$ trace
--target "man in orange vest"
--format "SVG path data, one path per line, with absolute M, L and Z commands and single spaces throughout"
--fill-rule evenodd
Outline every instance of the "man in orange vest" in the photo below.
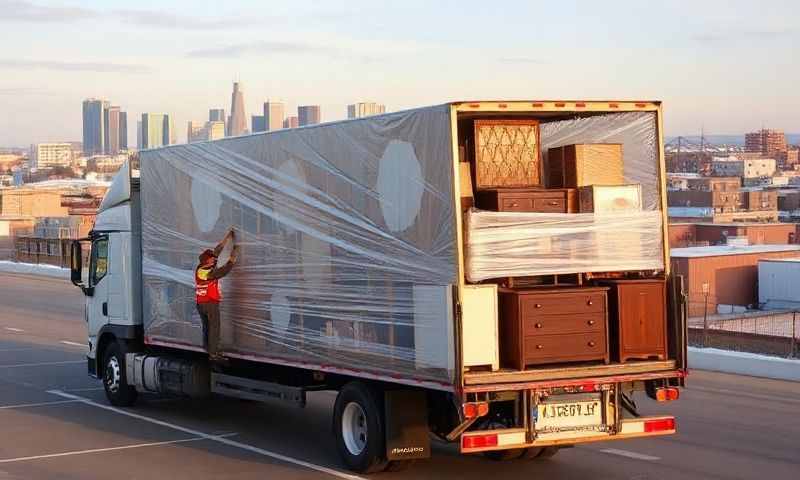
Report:
M 202 320 L 203 340 L 204 348 L 208 352 L 210 361 L 219 361 L 224 359 L 217 353 L 220 331 L 219 304 L 222 299 L 218 281 L 230 272 L 237 260 L 239 251 L 238 245 L 234 245 L 228 261 L 221 267 L 217 267 L 217 260 L 228 241 L 234 241 L 234 232 L 232 228 L 214 249 L 207 249 L 199 255 L 199 264 L 195 271 L 196 301 L 198 311 Z

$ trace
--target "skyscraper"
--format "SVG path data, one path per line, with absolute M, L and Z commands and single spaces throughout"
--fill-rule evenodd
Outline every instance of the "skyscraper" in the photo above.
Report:
M 262 132 L 266 131 L 266 127 L 265 118 L 263 115 L 259 116 L 253 115 L 251 118 L 251 132 L 253 133 Z
M 123 151 L 128 150 L 128 141 L 127 118 L 127 112 L 119 111 L 119 149 Z
M 266 129 L 268 131 L 278 130 L 284 128 L 284 114 L 285 116 L 284 103 L 268 101 L 264 103 L 263 110 L 263 114 L 265 119 Z
M 202 122 L 194 121 L 189 121 L 187 131 L 187 143 L 191 143 L 205 140 L 202 135 L 204 126 Z
M 104 153 L 108 155 L 116 155 L 120 150 L 120 106 L 110 106 L 104 110 L 104 119 L 103 123 L 104 131 Z
M 208 121 L 215 122 L 213 121 L 217 121 L 226 122 L 225 111 L 224 109 L 210 109 L 209 112 L 209 116 Z
M 143 137 L 142 126 L 142 122 L 141 120 L 137 120 L 136 125 L 137 123 L 137 143 L 136 141 L 137 149 L 139 150 L 143 149 Z
M 174 138 L 174 130 L 172 122 L 168 114 L 143 113 L 141 119 L 142 142 L 141 149 L 148 149 L 155 148 L 171 144 Z
M 238 82 L 234 82 L 233 86 L 233 90 L 231 98 L 231 113 L 229 131 L 230 136 L 237 136 L 247 133 L 247 126 L 244 105 L 243 93 Z
M 288 116 L 284 121 L 283 127 L 286 128 L 297 128 L 299 125 L 299 121 L 297 116 Z
M 318 105 L 307 105 L 303 106 L 298 106 L 298 118 L 299 126 L 303 126 L 315 124 L 320 123 L 321 119 L 320 106 Z
M 348 119 L 358 118 L 385 113 L 385 105 L 372 102 L 361 102 L 349 105 L 348 106 Z
M 105 111 L 109 106 L 109 102 L 99 99 L 91 98 L 83 101 L 82 115 L 83 119 L 83 148 L 86 155 L 92 155 L 103 154 L 105 151 Z

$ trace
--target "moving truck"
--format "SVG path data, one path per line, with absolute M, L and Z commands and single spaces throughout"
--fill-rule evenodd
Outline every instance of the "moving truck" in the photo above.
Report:
M 302 408 L 308 391 L 338 390 L 332 418 L 337 447 L 346 468 L 363 473 L 399 468 L 430 455 L 430 432 L 444 442 L 457 442 L 462 453 L 481 453 L 494 460 L 546 458 L 573 444 L 674 434 L 674 416 L 641 417 L 633 394 L 664 402 L 677 399 L 687 371 L 685 304 L 680 280 L 669 272 L 661 104 L 653 101 L 473 101 L 459 102 L 364 118 L 138 152 L 118 173 L 101 204 L 90 236 L 72 245 L 72 281 L 86 293 L 89 375 L 102 379 L 109 403 L 129 407 L 140 393 L 194 398 L 215 394 L 257 401 L 283 401 Z M 225 362 L 209 361 L 195 300 L 194 274 L 200 252 L 217 244 L 232 227 L 240 253 L 238 263 L 222 281 L 220 350 Z

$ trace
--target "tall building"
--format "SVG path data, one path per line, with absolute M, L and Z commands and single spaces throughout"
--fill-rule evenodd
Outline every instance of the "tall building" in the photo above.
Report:
M 175 134 L 171 118 L 166 114 L 144 113 L 141 118 L 142 144 L 141 149 L 149 149 L 169 145 L 173 142 Z
M 266 124 L 264 115 L 259 116 L 253 115 L 251 118 L 251 132 L 253 133 L 262 132 L 266 131 Z
M 244 105 L 243 93 L 238 82 L 234 82 L 233 86 L 233 90 L 231 98 L 231 111 L 229 131 L 229 136 L 237 136 L 247 133 L 247 126 Z
M 110 106 L 104 110 L 104 119 L 103 123 L 104 133 L 104 149 L 103 153 L 109 155 L 116 155 L 120 150 L 120 115 L 121 111 L 119 106 Z
M 141 120 L 137 120 L 137 140 L 136 144 L 137 146 L 137 150 L 142 150 L 143 146 L 142 121 Z
M 284 124 L 284 119 L 285 113 L 284 104 L 280 102 L 266 101 L 263 106 L 263 114 L 265 118 L 266 130 L 270 131 L 282 129 Z
M 206 135 L 206 140 L 211 141 L 221 139 L 225 137 L 225 123 L 222 121 L 210 121 L 205 124 L 204 130 Z
M 225 111 L 224 109 L 210 109 L 209 112 L 209 116 L 208 121 L 212 122 L 217 121 L 226 122 Z
M 109 106 L 109 102 L 99 99 L 91 98 L 83 101 L 82 115 L 83 125 L 83 146 L 84 152 L 87 156 L 101 154 L 105 153 L 105 111 Z
M 283 127 L 286 128 L 297 128 L 299 125 L 299 121 L 297 116 L 289 116 L 284 120 L 284 124 Z
M 202 135 L 204 126 L 203 122 L 195 121 L 189 121 L 187 131 L 187 143 L 191 143 L 205 140 Z
M 321 114 L 319 105 L 306 105 L 302 106 L 298 106 L 298 120 L 299 126 L 304 126 L 308 125 L 317 124 L 321 122 Z
M 784 132 L 778 130 L 762 129 L 759 131 L 745 134 L 745 148 L 747 152 L 758 152 L 767 157 L 774 158 L 779 157 L 781 153 L 786 152 L 788 148 Z
M 119 150 L 124 151 L 128 150 L 128 141 L 127 118 L 127 112 L 121 111 L 119 113 Z
M 30 167 L 37 169 L 54 167 L 59 166 L 70 166 L 73 159 L 72 145 L 69 143 L 41 143 L 31 145 L 30 156 Z
M 348 119 L 358 118 L 385 113 L 385 105 L 372 102 L 360 102 L 354 104 L 348 105 L 347 109 Z

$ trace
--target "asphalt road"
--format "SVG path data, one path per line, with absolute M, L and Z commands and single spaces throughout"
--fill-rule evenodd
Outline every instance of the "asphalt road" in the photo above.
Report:
M 83 301 L 80 291 L 65 282 L 46 278 L 5 275 L 0 280 L 0 479 L 175 479 L 356 478 L 341 469 L 330 431 L 330 414 L 334 395 L 328 392 L 312 393 L 305 409 L 218 399 L 191 401 L 145 399 L 131 409 L 113 409 L 106 404 L 100 383 L 86 376 Z M 800 384 L 706 372 L 694 371 L 680 400 L 669 405 L 645 404 L 646 413 L 674 413 L 677 417 L 679 434 L 655 439 L 594 444 L 562 451 L 550 461 L 496 463 L 479 456 L 461 456 L 453 446 L 435 444 L 433 457 L 403 472 L 380 474 L 380 478 L 466 479 L 509 478 L 588 479 L 796 479 L 800 474 Z

